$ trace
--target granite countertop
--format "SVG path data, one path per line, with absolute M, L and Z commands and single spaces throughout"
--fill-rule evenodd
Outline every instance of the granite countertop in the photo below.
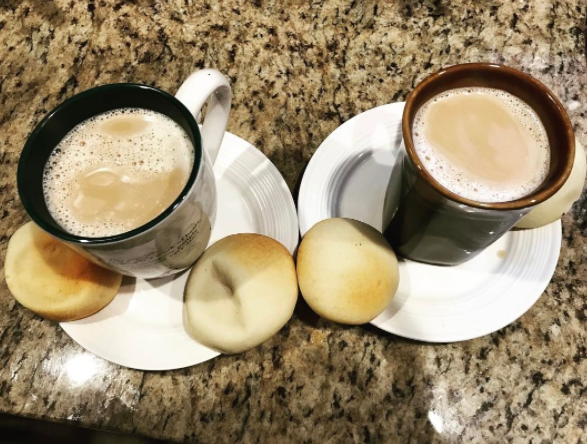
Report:
M 177 371 L 145 372 L 122 368 L 95 357 L 73 342 L 55 323 L 43 320 L 14 302 L 0 273 L 0 412 L 189 442 L 316 442 L 486 443 L 490 442 L 581 443 L 587 434 L 587 198 L 587 193 L 563 219 L 563 247 L 554 278 L 539 301 L 519 320 L 494 334 L 467 342 L 443 345 L 422 344 L 390 335 L 371 327 L 346 327 L 317 319 L 301 306 L 289 324 L 275 337 L 243 355 L 220 357 L 198 366 Z M 60 101 L 95 85 L 116 82 L 143 82 L 174 93 L 184 78 L 195 68 L 216 67 L 230 78 L 234 94 L 229 130 L 256 145 L 271 158 L 295 193 L 305 166 L 323 139 L 345 120 L 372 107 L 404 99 L 418 81 L 443 66 L 462 62 L 485 61 L 505 63 L 534 75 L 554 91 L 567 108 L 579 139 L 587 146 L 586 118 L 587 98 L 582 24 L 587 8 L 580 0 L 454 1 L 368 0 L 364 1 L 188 0 L 183 1 L 45 0 L 5 0 L 0 3 L 0 260 L 2 264 L 9 237 L 27 218 L 16 194 L 15 172 L 22 145 L 34 125 Z M 81 361 L 86 371 L 77 371 Z

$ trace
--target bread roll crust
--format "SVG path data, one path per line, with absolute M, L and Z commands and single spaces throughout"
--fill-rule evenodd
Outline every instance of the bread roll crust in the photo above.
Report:
M 572 208 L 574 202 L 580 198 L 584 188 L 587 175 L 587 165 L 586 154 L 582 146 L 576 138 L 575 141 L 575 157 L 572 169 L 569 177 L 560 190 L 547 200 L 539 204 L 534 208 L 516 224 L 516 228 L 527 229 L 537 228 L 553 222 L 559 219 Z
M 304 237 L 298 251 L 297 264 L 298 281 L 302 295 L 310 307 L 318 314 L 327 319 L 346 324 L 361 324 L 371 321 L 389 305 L 399 285 L 399 272 L 397 258 L 382 234 L 370 226 L 355 220 L 334 218 L 317 223 Z
M 185 290 L 184 324 L 191 336 L 200 343 L 226 354 L 239 353 L 259 345 L 279 331 L 291 317 L 297 301 L 298 288 L 294 262 L 288 250 L 280 243 L 266 236 L 255 234 L 237 234 L 225 238 L 217 242 L 206 251 L 191 270 Z
M 58 321 L 69 321 L 84 318 L 97 312 L 110 303 L 117 293 L 123 276 L 115 272 L 108 270 L 93 263 L 43 231 L 30 221 L 17 230 L 9 241 L 4 269 L 7 286 L 17 301 L 27 308 L 47 319 Z

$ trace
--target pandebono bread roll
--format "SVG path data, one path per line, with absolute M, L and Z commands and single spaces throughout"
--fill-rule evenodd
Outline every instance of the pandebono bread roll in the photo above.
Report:
M 575 156 L 573 166 L 569 177 L 561 189 L 550 198 L 534 207 L 526 216 L 520 220 L 516 226 L 517 228 L 528 229 L 537 228 L 553 222 L 561 218 L 563 214 L 571 209 L 575 201 L 581 197 L 587 175 L 587 165 L 586 154 L 582 146 L 576 138 L 575 140 Z
M 375 318 L 388 306 L 396 292 L 399 284 L 399 271 L 397 257 L 382 234 L 372 227 L 356 220 L 335 218 L 322 221 L 311 228 L 304 237 L 299 248 L 297 260 L 297 270 L 300 289 L 305 300 L 315 312 L 326 319 L 345 324 L 360 324 L 368 322 Z
M 212 245 L 197 262 L 190 273 L 185 289 L 184 324 L 191 336 L 202 344 L 226 354 L 239 353 L 259 345 L 279 331 L 291 317 L 297 300 L 298 288 L 293 258 L 282 244 L 268 237 L 256 234 L 237 234 L 225 238 Z
M 47 319 L 59 321 L 71 321 L 89 316 L 104 308 L 116 296 L 123 276 L 115 272 L 108 270 L 93 263 L 44 232 L 30 221 L 15 232 L 8 244 L 4 269 L 7 286 L 17 301 L 27 308 Z

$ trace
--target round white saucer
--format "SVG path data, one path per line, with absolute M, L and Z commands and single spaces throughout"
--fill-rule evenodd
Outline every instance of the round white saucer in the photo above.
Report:
M 511 323 L 527 311 L 543 293 L 553 274 L 559 257 L 561 242 L 561 225 L 559 221 L 538 229 L 510 232 L 471 261 L 457 267 L 439 267 L 400 259 L 400 287 L 391 305 L 371 323 L 390 333 L 413 339 L 432 342 L 450 342 L 470 339 L 491 333 Z M 396 103 L 378 107 L 358 115 L 335 130 L 321 145 L 310 161 L 303 178 L 298 201 L 300 229 L 303 236 L 318 221 L 334 217 L 347 217 L 363 221 L 381 231 L 389 223 L 390 215 L 384 213 L 384 201 L 393 166 L 401 141 L 401 120 L 404 103 Z
M 152 280 L 135 279 L 125 277 L 120 292 L 108 306 L 93 316 L 77 321 L 61 323 L 61 327 L 72 339 L 91 352 L 109 361 L 127 367 L 144 370 L 170 370 L 194 365 L 216 357 L 218 353 L 194 341 L 186 332 L 183 325 L 183 291 L 188 271 L 175 276 Z M 278 170 L 260 151 L 244 140 L 230 133 L 226 133 L 214 167 L 218 196 L 218 209 L 210 244 L 231 234 L 247 232 L 264 234 L 281 242 L 293 254 L 299 240 L 297 217 L 294 202 L 287 186 Z

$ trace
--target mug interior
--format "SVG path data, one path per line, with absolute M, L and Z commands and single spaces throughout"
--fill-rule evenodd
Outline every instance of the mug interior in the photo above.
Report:
M 31 219 L 45 231 L 65 241 L 86 245 L 110 243 L 127 239 L 147 230 L 166 218 L 182 201 L 192 187 L 197 177 L 202 160 L 202 148 L 200 131 L 192 114 L 181 102 L 171 95 L 151 86 L 130 84 L 113 84 L 96 87 L 78 94 L 62 103 L 53 110 L 38 124 L 29 137 L 24 147 L 18 164 L 17 181 L 18 191 L 22 202 Z M 45 202 L 43 188 L 43 171 L 48 158 L 58 144 L 75 126 L 92 117 L 111 110 L 130 107 L 147 109 L 161 113 L 171 118 L 185 130 L 191 140 L 194 150 L 194 164 L 186 185 L 175 201 L 155 219 L 131 231 L 112 236 L 95 238 L 74 235 L 62 229 L 52 217 Z
M 570 174 L 574 160 L 575 140 L 571 122 L 562 104 L 548 88 L 536 79 L 520 71 L 502 65 L 482 63 L 471 63 L 452 66 L 429 76 L 420 83 L 408 97 L 402 120 L 402 128 L 405 146 L 410 159 L 417 165 L 420 173 L 441 195 L 454 201 L 474 207 L 502 210 L 521 209 L 535 205 L 549 198 L 560 189 Z M 463 87 L 485 87 L 503 90 L 521 99 L 537 113 L 543 124 L 547 133 L 551 155 L 549 171 L 543 183 L 532 193 L 514 201 L 485 203 L 464 198 L 446 189 L 429 174 L 415 151 L 412 135 L 412 129 L 415 116 L 420 107 L 435 96 L 448 90 Z

